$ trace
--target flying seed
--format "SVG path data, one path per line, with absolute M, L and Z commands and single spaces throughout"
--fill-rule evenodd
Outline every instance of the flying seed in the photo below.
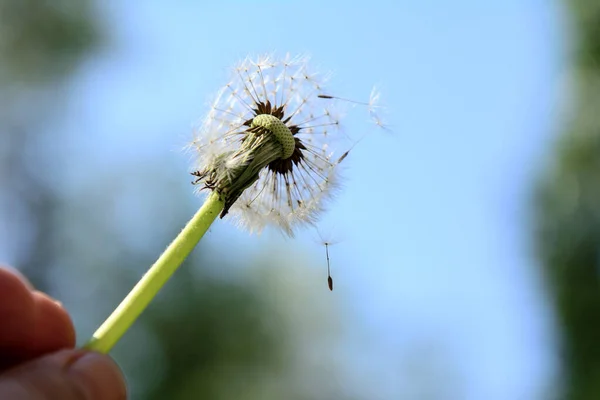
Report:
M 329 247 L 330 243 L 328 242 L 324 242 L 326 251 L 327 268 L 327 272 L 328 278 L 327 277 L 328 282 L 328 286 L 331 292 L 332 290 L 333 292 L 333 280 L 331 276 L 330 262 L 329 251 Z

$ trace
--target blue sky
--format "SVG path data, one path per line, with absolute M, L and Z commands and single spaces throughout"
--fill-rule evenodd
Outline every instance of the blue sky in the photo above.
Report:
M 336 292 L 362 322 L 348 340 L 348 345 L 365 349 L 354 356 L 359 369 L 380 387 L 384 399 L 404 393 L 403 382 L 412 379 L 401 371 L 402 362 L 415 348 L 431 346 L 444 359 L 468 399 L 533 399 L 554 372 L 550 311 L 545 303 L 527 228 L 529 193 L 557 131 L 559 97 L 565 74 L 558 9 L 541 0 L 491 2 L 398 1 L 357 3 L 304 1 L 300 2 L 185 2 L 109 3 L 101 10 L 115 45 L 89 62 L 71 87 L 73 130 L 85 120 L 87 134 L 75 136 L 71 147 L 84 150 L 86 164 L 102 166 L 108 154 L 125 161 L 128 155 L 171 160 L 173 169 L 188 167 L 185 157 L 175 151 L 189 139 L 191 124 L 203 115 L 206 102 L 227 79 L 227 68 L 246 55 L 273 51 L 310 54 L 316 65 L 333 72 L 332 86 L 340 96 L 366 100 L 374 83 L 380 86 L 393 134 L 375 133 L 360 143 L 350 155 L 347 185 L 322 225 L 334 229 L 343 240 L 332 249 Z M 214 235 L 226 235 L 248 253 L 255 244 L 290 244 L 269 231 L 257 240 L 224 223 L 214 228 Z M 323 250 L 312 241 L 314 231 L 301 233 L 296 245 L 320 258 Z M 352 126 L 363 131 L 371 128 L 358 117 L 351 117 Z

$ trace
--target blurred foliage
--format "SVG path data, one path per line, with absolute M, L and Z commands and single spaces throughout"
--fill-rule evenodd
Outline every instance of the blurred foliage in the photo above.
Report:
M 39 288 L 46 289 L 46 265 L 56 263 L 53 231 L 56 231 L 58 195 L 53 188 L 52 177 L 41 173 L 39 169 L 56 162 L 59 157 L 55 147 L 40 147 L 50 132 L 57 143 L 63 138 L 62 134 L 50 127 L 59 119 L 65 105 L 65 81 L 99 42 L 102 35 L 96 20 L 92 2 L 88 0 L 61 0 L 57 1 L 33 0 L 0 0 L 0 183 L 3 189 L 0 193 L 0 202 L 8 211 L 0 214 L 0 218 L 7 222 L 0 236 L 6 237 L 7 247 L 13 249 L 13 258 Z
M 41 0 L 1 0 L 0 5 L 0 53 L 3 60 L 0 64 L 3 74 L 13 80 L 39 83 L 69 75 L 77 65 L 78 61 L 96 45 L 99 39 L 97 20 L 94 14 L 93 5 L 90 1 L 64 0 L 45 1 Z
M 575 33 L 577 37 L 576 43 L 578 62 L 580 67 L 589 68 L 593 71 L 597 71 L 600 60 L 600 24 L 598 23 L 600 19 L 600 7 L 597 1 L 593 0 L 569 0 L 568 3 L 573 12 Z
M 75 167 L 67 162 L 62 143 L 68 142 L 69 134 L 61 129 L 69 79 L 103 36 L 91 2 L 78 0 L 5 0 L 0 2 L 0 182 L 0 218 L 7 223 L 3 233 L 13 258 L 38 287 L 58 297 L 72 313 L 81 340 L 85 340 L 98 323 L 112 310 L 193 212 L 181 204 L 189 177 L 180 170 L 175 174 L 155 158 L 152 165 L 162 165 L 155 171 L 140 159 L 129 158 L 128 174 L 122 174 L 122 167 L 109 163 L 100 170 L 85 171 L 94 179 L 70 183 L 66 171 Z M 173 278 L 142 318 L 117 346 L 115 356 L 130 381 L 133 399 L 343 399 L 356 398 L 357 384 L 344 381 L 336 360 L 334 343 L 339 333 L 330 301 L 324 306 L 315 307 L 321 297 L 298 282 L 310 282 L 301 257 L 269 258 L 248 263 L 243 272 L 195 254 Z M 152 175 L 152 186 L 148 187 L 145 177 Z M 292 280 L 295 271 L 302 271 L 302 276 Z M 226 275 L 215 272 L 231 269 Z M 323 296 L 330 294 L 319 287 Z
M 537 225 L 538 251 L 547 273 L 549 284 L 555 300 L 562 337 L 561 357 L 563 364 L 564 388 L 560 397 L 575 400 L 600 399 L 600 112 L 600 2 L 593 0 L 570 0 L 575 41 L 576 55 L 574 70 L 576 94 L 574 112 L 560 141 L 554 162 L 543 179 L 537 198 Z
M 170 284 L 164 296 L 145 316 L 142 323 L 158 343 L 157 350 L 160 354 L 160 372 L 156 372 L 156 365 L 148 365 L 138 372 L 144 377 L 157 376 L 161 383 L 145 393 L 140 393 L 140 399 L 193 399 L 198 398 L 221 399 L 350 399 L 339 384 L 340 377 L 332 349 L 336 335 L 336 323 L 329 320 L 330 308 L 309 307 L 321 296 L 315 296 L 308 290 L 294 290 L 295 283 L 286 280 L 278 265 L 266 260 L 261 263 L 250 263 L 247 277 L 234 282 L 215 278 L 204 272 L 194 279 L 189 269 L 182 269 Z M 307 305 L 312 312 L 304 315 L 294 312 L 294 304 Z M 285 265 L 291 269 L 306 273 L 306 269 L 301 266 Z

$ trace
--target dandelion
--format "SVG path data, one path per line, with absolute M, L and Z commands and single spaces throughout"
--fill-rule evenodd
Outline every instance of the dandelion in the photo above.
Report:
M 192 250 L 218 216 L 222 218 L 230 214 L 245 228 L 252 232 L 259 232 L 269 225 L 277 227 L 291 237 L 298 226 L 315 223 L 325 208 L 325 204 L 339 186 L 339 166 L 350 150 L 338 155 L 331 149 L 343 138 L 340 129 L 340 117 L 333 107 L 333 101 L 342 99 L 326 93 L 323 85 L 326 78 L 309 70 L 306 57 L 286 57 L 282 60 L 277 60 L 268 55 L 254 59 L 247 59 L 235 66 L 232 80 L 220 90 L 189 147 L 197 156 L 196 168 L 192 173 L 198 188 L 209 192 L 204 204 L 123 301 L 94 334 L 85 348 L 105 353 L 109 351 L 133 323 Z M 329 266 L 329 243 L 326 243 L 329 288 L 333 289 Z
M 193 174 L 197 177 L 196 183 L 202 188 L 217 192 L 224 198 L 225 204 L 221 217 L 231 213 L 241 226 L 252 232 L 259 232 L 269 225 L 276 226 L 291 236 L 297 226 L 314 223 L 324 208 L 325 203 L 339 186 L 338 160 L 330 146 L 341 138 L 339 116 L 334 110 L 330 96 L 323 96 L 325 78 L 309 71 L 307 57 L 286 58 L 279 61 L 267 56 L 255 60 L 247 58 L 234 68 L 232 80 L 219 92 L 190 147 L 197 154 L 198 168 Z

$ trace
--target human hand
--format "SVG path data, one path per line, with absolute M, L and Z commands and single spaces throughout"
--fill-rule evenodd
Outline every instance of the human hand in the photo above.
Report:
M 126 400 L 126 389 L 124 380 L 118 366 L 107 356 L 83 350 L 75 349 L 75 334 L 73 324 L 66 310 L 57 302 L 45 294 L 34 290 L 28 282 L 16 272 L 0 266 L 0 400 Z

